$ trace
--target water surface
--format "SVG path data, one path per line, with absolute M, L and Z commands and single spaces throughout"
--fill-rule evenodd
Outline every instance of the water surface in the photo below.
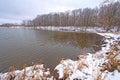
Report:
M 77 55 L 78 55 L 81 53 L 89 52 L 92 53 L 100 49 L 100 44 L 102 37 L 94 33 L 84 33 L 66 32 L 48 31 L 46 31 L 30 29 L 18 28 L 20 29 L 10 28 L 0 28 L 0 71 L 4 72 L 8 70 L 9 67 L 13 65 L 17 66 L 22 67 L 23 64 L 27 64 L 27 66 L 29 66 L 33 64 L 31 63 L 36 63 L 38 62 L 43 63 L 47 65 L 47 67 L 54 68 L 59 62 L 62 58 L 66 59 L 68 58 L 73 59 L 75 60 Z

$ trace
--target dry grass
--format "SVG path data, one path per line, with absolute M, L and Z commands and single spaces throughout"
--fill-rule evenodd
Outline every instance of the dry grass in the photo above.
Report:
M 98 59 L 104 58 L 104 55 L 100 53 L 98 54 L 97 54 L 94 56 Z
M 86 53 L 79 53 L 81 54 L 77 56 L 78 61 L 79 60 L 84 59 L 86 58 L 88 54 Z
M 113 33 L 115 34 L 120 34 L 120 31 L 116 32 Z
M 119 61 L 118 56 L 120 56 L 120 52 L 118 48 L 117 49 L 117 45 L 113 45 L 115 46 L 111 46 L 111 51 L 106 53 L 106 56 L 107 62 L 104 63 L 102 68 L 101 71 L 109 70 L 107 71 L 112 72 L 115 70 L 118 70 L 120 73 L 120 59 Z
M 26 66 L 28 65 L 24 64 L 23 67 L 24 71 L 23 76 L 23 80 L 25 80 L 26 72 Z
M 16 70 L 15 66 L 11 66 L 8 71 L 6 78 L 6 80 L 14 80 L 15 76 L 16 78 L 15 71 Z
M 81 71 L 83 68 L 87 67 L 88 68 L 89 67 L 87 62 L 86 61 L 82 61 L 78 64 L 77 69 Z
M 15 66 L 11 66 L 9 69 L 9 72 L 4 76 L 5 75 L 1 76 L 0 75 L 0 80 L 46 80 L 47 78 L 51 78 L 52 77 L 48 72 L 49 70 L 48 69 L 43 67 L 44 68 L 40 67 L 40 65 L 41 64 L 37 65 L 38 64 L 34 65 L 28 69 L 27 70 L 27 66 L 25 63 L 23 66 L 23 70 L 19 72 L 16 72 L 16 70 Z
M 96 74 L 96 78 L 93 79 L 96 80 L 105 80 L 106 76 L 107 78 L 107 72 L 103 77 L 102 73 L 104 72 L 100 71 Z

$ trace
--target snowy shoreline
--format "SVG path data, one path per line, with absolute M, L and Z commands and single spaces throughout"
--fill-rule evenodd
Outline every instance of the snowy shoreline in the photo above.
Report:
M 74 61 L 70 59 L 62 60 L 60 62 L 55 68 L 58 74 L 58 79 L 69 80 L 77 79 L 80 80 L 80 79 L 83 80 L 119 80 L 120 76 L 120 61 L 119 63 L 120 57 L 120 33 L 98 33 L 101 32 L 105 32 L 105 30 L 97 28 L 88 28 L 86 29 L 66 27 L 45 27 L 37 27 L 37 29 L 45 30 L 58 31 L 78 32 L 82 31 L 93 32 L 98 34 L 104 37 L 105 37 L 104 44 L 102 45 L 102 49 L 94 54 L 95 53 L 83 53 L 86 55 L 78 55 L 78 60 Z M 42 65 L 44 64 L 40 64 L 36 65 L 28 67 L 25 66 L 23 70 L 13 70 L 9 72 L 5 73 L 1 73 L 0 76 L 0 80 L 11 80 L 9 79 L 18 80 L 33 80 L 31 79 L 38 80 L 58 80 L 53 76 L 52 76 L 49 68 L 46 68 Z M 112 66 L 116 64 L 118 65 L 114 66 Z M 117 69 L 112 69 L 114 67 Z M 111 62 L 112 61 L 114 62 Z M 115 62 L 117 63 L 114 63 Z
M 31 26 L 33 27 L 21 26 L 12 26 L 10 27 L 0 27 L 1 28 L 19 28 L 32 29 L 38 29 L 42 30 L 55 31 L 68 32 L 84 32 L 97 33 L 105 33 L 106 31 L 104 27 L 96 27 L 98 26 L 94 27 L 90 26 L 88 27 L 82 26 L 84 27 L 79 27 L 69 26 L 65 27 L 67 26 L 58 26 L 60 27 L 52 26 L 37 26 L 35 27 Z M 116 26 L 112 28 L 108 31 L 111 32 L 117 32 L 118 29 L 119 31 L 119 27 Z
M 117 63 L 119 63 L 120 55 L 119 51 L 120 51 L 120 44 L 118 44 L 120 40 L 120 34 L 106 33 L 97 33 L 100 35 L 105 37 L 106 38 L 104 42 L 107 43 L 102 45 L 106 46 L 101 48 L 103 49 L 99 51 L 94 54 L 87 53 L 87 55 L 81 55 L 77 56 L 80 58 L 76 61 L 70 60 L 71 59 L 62 60 L 59 65 L 57 65 L 55 69 L 58 70 L 60 80 L 61 79 L 65 78 L 67 80 L 79 79 L 84 80 L 119 80 L 120 76 L 119 69 L 120 71 L 120 64 L 118 64 Z M 114 60 L 115 57 L 116 65 L 117 64 L 116 67 L 115 67 L 116 69 L 111 71 L 108 69 L 106 68 L 110 68 L 110 69 L 114 68 L 114 62 L 112 62 L 110 62 L 113 56 L 116 56 L 112 59 Z M 114 48 L 117 48 L 118 50 L 114 50 Z M 102 71 L 103 68 L 104 68 L 106 69 Z M 110 56 L 110 58 L 107 57 Z M 108 65 L 108 67 L 105 66 Z M 103 65 L 104 64 L 106 65 Z M 65 76 L 66 75 L 68 76 Z
M 71 26 L 67 27 L 56 27 L 52 26 L 54 27 L 48 26 L 49 27 L 44 27 L 40 26 L 42 27 L 37 27 L 37 29 L 45 30 L 54 31 L 68 32 L 88 32 L 97 33 L 98 31 L 102 32 L 106 32 L 105 31 L 103 28 L 93 27 L 95 28 L 87 27 L 75 27 Z
M 12 26 L 10 27 L 0 27 L 1 28 L 19 28 L 32 29 L 37 29 L 44 30 L 55 31 L 68 32 L 90 32 L 94 33 L 101 32 L 106 32 L 106 29 L 105 31 L 103 27 L 76 27 L 72 26 L 64 27 L 60 26 L 62 27 L 48 26 L 43 26 L 31 27 L 17 26 Z

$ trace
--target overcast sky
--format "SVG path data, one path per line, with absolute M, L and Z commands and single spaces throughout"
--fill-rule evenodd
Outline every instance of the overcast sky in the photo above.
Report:
M 35 17 L 39 14 L 46 14 L 52 12 L 60 12 L 76 9 L 80 8 L 84 8 L 88 7 L 93 8 L 97 6 L 99 6 L 99 4 L 100 4 L 102 0 L 0 0 L 0 24 L 5 23 L 19 23 L 23 20 L 36 18 Z

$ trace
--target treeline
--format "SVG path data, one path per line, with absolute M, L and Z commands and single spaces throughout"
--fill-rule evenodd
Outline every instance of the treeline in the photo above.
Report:
M 70 11 L 63 12 L 57 13 L 51 13 L 42 15 L 38 15 L 35 19 L 31 20 L 26 20 L 28 21 L 24 20 L 22 24 L 22 25 L 27 26 L 35 26 L 33 27 L 38 26 L 73 26 L 80 27 L 87 26 L 85 27 L 89 26 L 93 27 L 96 26 L 100 26 L 110 28 L 114 26 L 120 26 L 120 2 L 117 1 L 117 2 L 106 4 L 103 5 L 99 8 L 92 8 L 94 9 L 90 8 L 78 9 Z
M 20 24 L 14 23 L 4 23 L 0 25 L 0 27 L 9 27 L 18 26 L 22 26 Z

